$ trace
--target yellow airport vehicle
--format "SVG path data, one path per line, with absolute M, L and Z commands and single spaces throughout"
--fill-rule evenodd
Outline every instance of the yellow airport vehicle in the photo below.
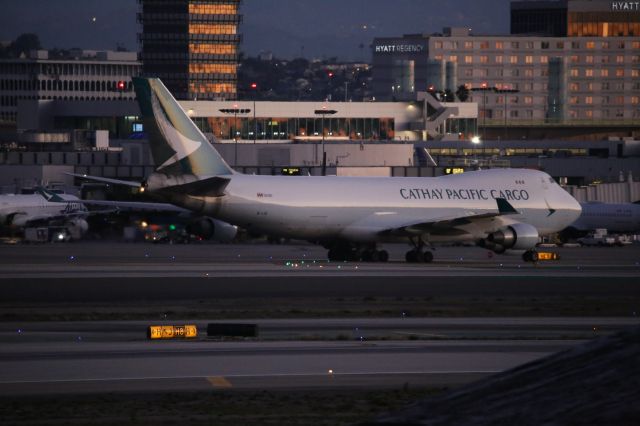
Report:
M 198 334 L 196 325 L 181 325 L 177 326 L 169 325 L 163 325 L 161 326 L 149 326 L 148 329 L 147 335 L 150 340 L 186 339 L 196 338 Z
M 538 252 L 538 261 L 542 261 L 559 260 L 561 256 L 557 253 L 551 252 Z

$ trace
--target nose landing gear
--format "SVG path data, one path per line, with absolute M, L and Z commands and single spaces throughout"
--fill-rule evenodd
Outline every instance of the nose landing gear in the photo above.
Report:
M 523 261 L 528 262 L 537 262 L 539 259 L 539 255 L 537 251 L 535 250 L 528 250 L 523 253 L 522 257 Z

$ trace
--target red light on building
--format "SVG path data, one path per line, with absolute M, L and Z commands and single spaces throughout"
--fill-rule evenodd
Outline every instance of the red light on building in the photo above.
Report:
M 251 83 L 250 86 L 251 89 L 257 89 L 258 86 L 257 83 Z
M 328 75 L 329 78 L 331 78 L 335 75 L 334 74 L 333 72 L 329 72 Z
M 124 91 L 126 86 L 126 85 L 124 81 L 118 81 L 116 85 L 117 89 L 117 90 Z

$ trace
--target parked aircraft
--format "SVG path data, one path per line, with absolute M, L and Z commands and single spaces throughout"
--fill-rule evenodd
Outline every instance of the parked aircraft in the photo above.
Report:
M 156 169 L 141 188 L 162 200 L 241 227 L 253 232 L 316 242 L 327 248 L 329 260 L 388 260 L 387 252 L 376 247 L 379 242 L 406 240 L 413 247 L 405 254 L 408 262 L 432 261 L 434 255 L 426 249 L 433 243 L 473 241 L 498 253 L 508 250 L 524 250 L 523 258 L 528 261 L 538 260 L 534 249 L 541 235 L 557 232 L 577 219 L 581 210 L 580 205 L 547 174 L 539 171 L 519 169 L 495 169 L 431 178 L 332 177 L 295 176 L 291 177 L 246 175 L 234 171 L 223 159 L 185 112 L 159 79 L 133 78 Z
M 121 211 L 127 211 L 175 214 L 185 222 L 187 232 L 207 240 L 222 242 L 230 242 L 237 236 L 238 227 L 210 217 L 195 215 L 193 211 L 168 203 L 125 201 L 89 200 L 80 200 L 80 202 L 89 206 L 96 206 L 109 207 Z
M 5 230 L 16 231 L 21 231 L 28 227 L 55 226 L 66 227 L 71 235 L 81 235 L 89 229 L 86 219 L 89 213 L 87 209 L 76 196 L 65 194 L 58 194 L 41 187 L 33 194 L 0 194 L 0 223 Z
M 582 215 L 565 230 L 564 234 L 574 237 L 578 236 L 582 236 L 589 232 L 598 229 L 605 229 L 611 233 L 638 233 L 640 230 L 640 204 L 628 203 L 611 203 L 590 202 L 586 203 L 581 203 L 582 209 Z

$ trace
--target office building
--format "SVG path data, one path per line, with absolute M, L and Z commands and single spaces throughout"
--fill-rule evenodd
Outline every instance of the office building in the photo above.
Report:
M 32 51 L 26 58 L 4 59 L 0 60 L 0 124 L 6 127 L 16 127 L 18 104 L 21 100 L 38 100 L 49 101 L 62 100 L 106 102 L 111 101 L 131 100 L 135 99 L 131 78 L 139 74 L 141 68 L 135 52 L 105 51 L 96 51 L 73 49 L 56 53 L 55 57 L 52 52 L 44 50 Z
M 238 49 L 241 39 L 239 28 L 242 18 L 239 12 L 240 0 L 140 0 L 141 10 L 137 17 L 143 28 L 139 38 L 141 45 L 141 60 L 143 64 L 143 75 L 160 78 L 177 99 L 204 100 L 232 100 L 237 98 L 237 85 Z

